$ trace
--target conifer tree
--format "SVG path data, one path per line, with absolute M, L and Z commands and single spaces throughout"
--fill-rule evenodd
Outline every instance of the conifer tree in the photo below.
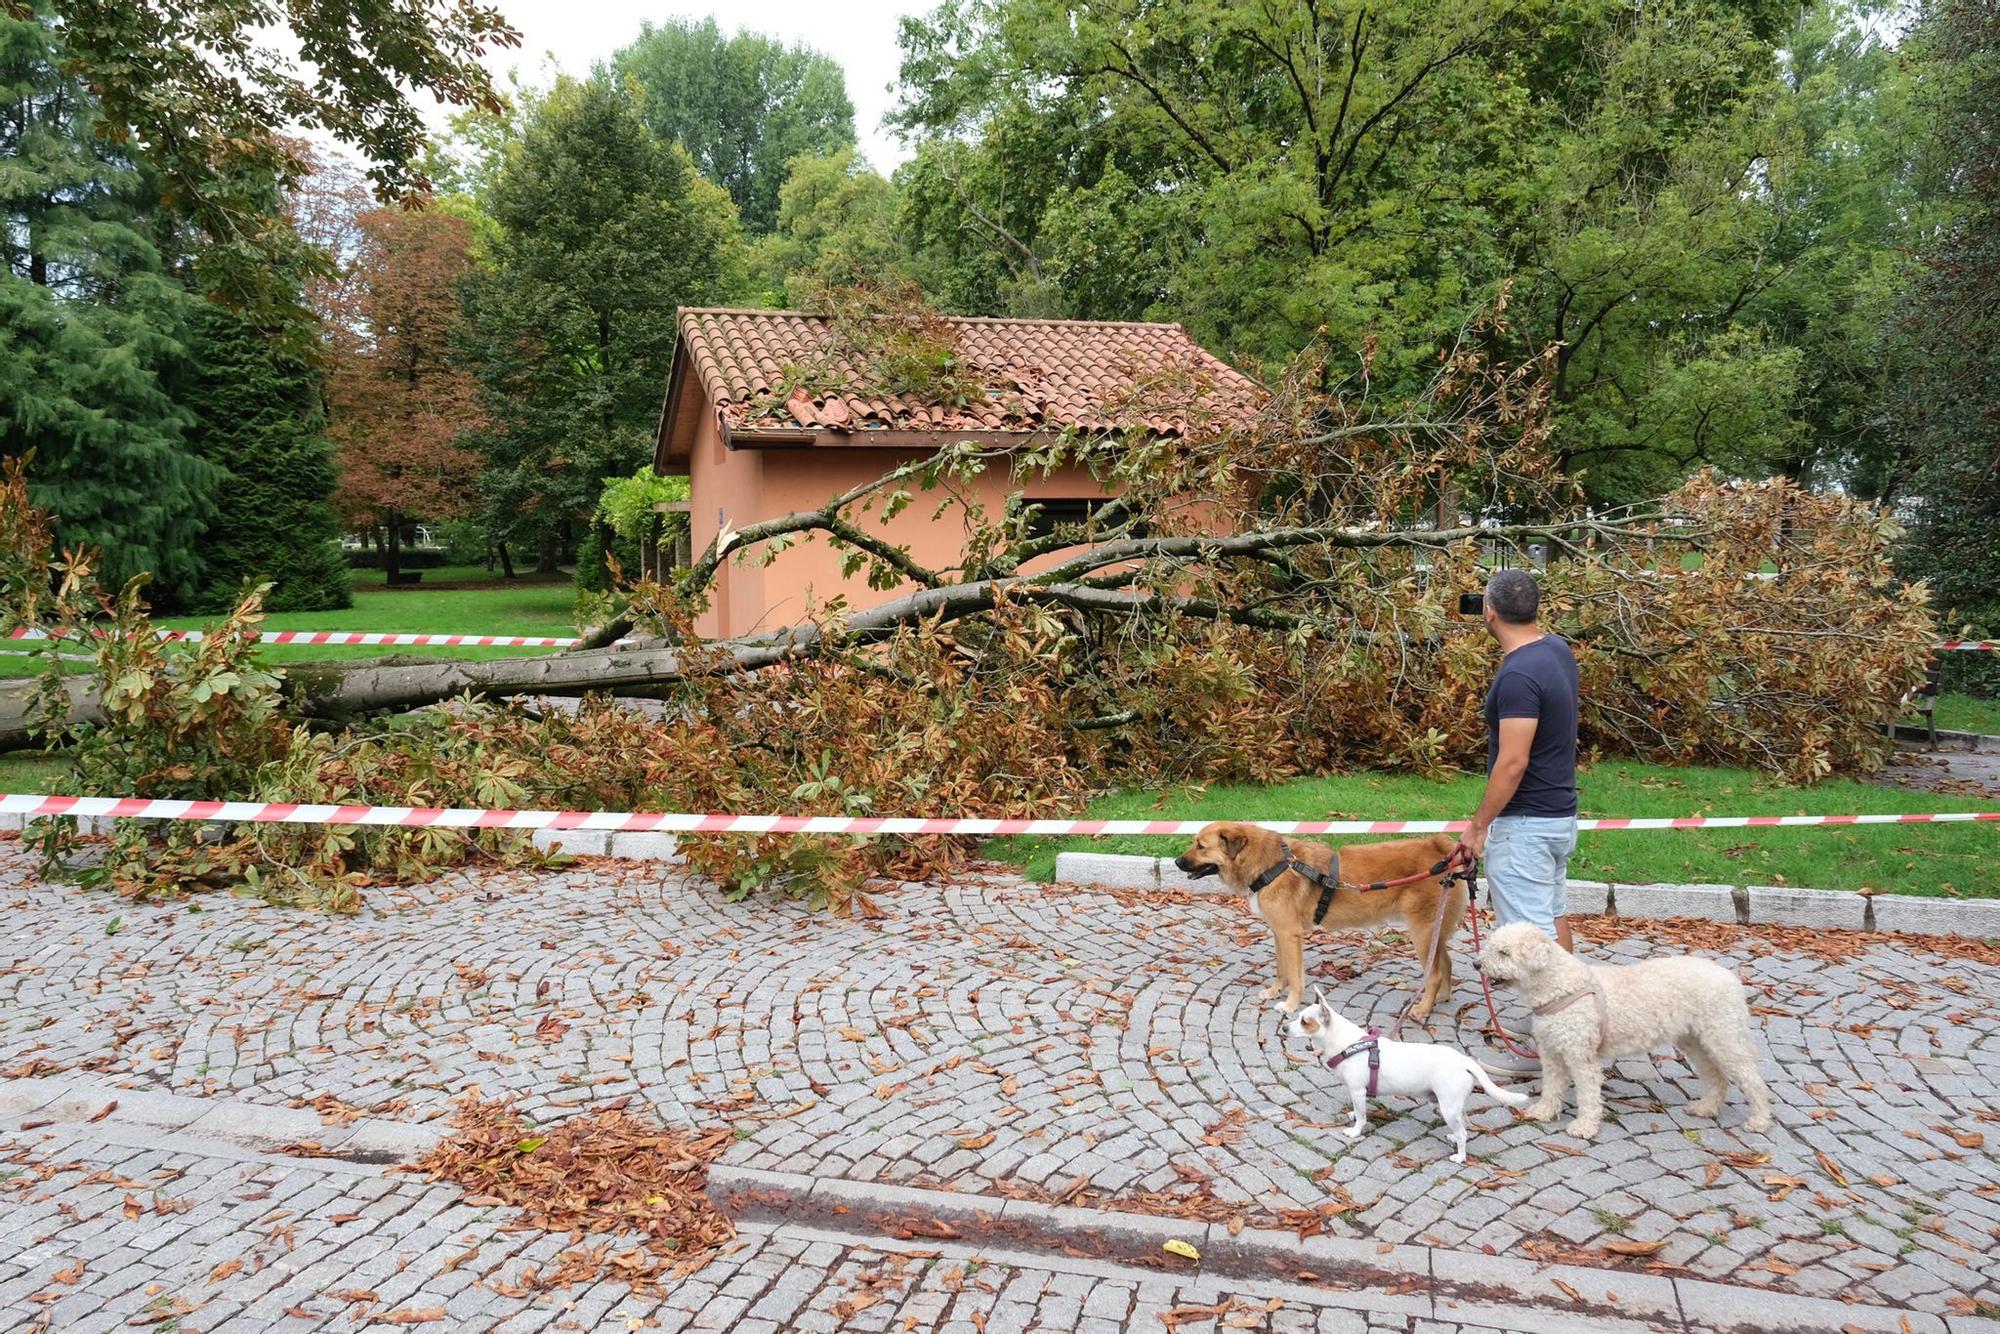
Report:
M 61 69 L 58 41 L 43 17 L 0 8 L 0 233 L 0 455 L 35 455 L 29 473 L 34 501 L 57 515 L 61 544 L 101 546 L 104 576 L 115 582 L 142 571 L 155 574 L 155 599 L 167 602 L 193 588 L 199 571 L 198 542 L 221 470 L 194 455 L 184 438 L 190 417 L 172 395 L 170 382 L 183 366 L 194 301 L 166 269 L 147 222 L 157 197 L 140 164 L 92 132 L 93 108 L 81 87 Z
M 284 351 L 287 344 L 236 313 L 211 303 L 201 311 L 192 345 L 197 365 L 184 399 L 193 416 L 190 438 L 200 456 L 228 471 L 217 490 L 217 512 L 204 547 L 205 578 L 194 609 L 226 612 L 247 582 L 272 582 L 265 606 L 272 611 L 321 610 L 351 606 L 350 575 L 337 547 L 338 521 L 329 499 L 336 481 L 332 445 L 326 434 L 319 373 Z

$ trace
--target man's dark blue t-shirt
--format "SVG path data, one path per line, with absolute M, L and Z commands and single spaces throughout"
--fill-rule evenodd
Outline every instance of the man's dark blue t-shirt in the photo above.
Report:
M 1500 719 L 1533 718 L 1538 720 L 1523 779 L 1501 816 L 1573 817 L 1577 814 L 1576 765 L 1578 722 L 1578 667 L 1566 641 L 1551 634 L 1507 653 L 1486 697 L 1484 711 L 1489 741 L 1488 774 L 1492 772 L 1498 753 Z

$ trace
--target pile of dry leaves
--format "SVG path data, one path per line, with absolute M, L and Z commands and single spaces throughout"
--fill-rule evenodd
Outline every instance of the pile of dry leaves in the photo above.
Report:
M 460 1184 L 472 1205 L 507 1205 L 521 1210 L 523 1224 L 548 1232 L 571 1232 L 579 1244 L 560 1255 L 548 1269 L 526 1268 L 510 1283 L 495 1280 L 495 1289 L 513 1295 L 618 1277 L 642 1289 L 702 1267 L 735 1235 L 735 1228 L 706 1198 L 706 1168 L 733 1139 L 728 1126 L 693 1133 L 649 1124 L 617 1108 L 579 1115 L 546 1127 L 533 1126 L 508 1100 L 487 1101 L 470 1092 L 460 1100 L 453 1119 L 458 1132 L 405 1170 Z M 637 1238 L 639 1244 L 619 1249 L 620 1238 Z
M 1741 948 L 1756 956 L 1783 953 L 1806 955 L 1827 962 L 1847 962 L 1875 946 L 1905 952 L 1916 951 L 1983 964 L 2000 964 L 2000 945 L 1975 937 L 1945 936 L 1915 936 L 1887 933 L 1769 925 L 1742 926 L 1690 918 L 1636 920 L 1601 916 L 1571 915 L 1570 920 L 1576 933 L 1595 944 L 1613 943 L 1639 934 L 1658 944 L 1670 944 L 1691 952 L 1728 953 Z

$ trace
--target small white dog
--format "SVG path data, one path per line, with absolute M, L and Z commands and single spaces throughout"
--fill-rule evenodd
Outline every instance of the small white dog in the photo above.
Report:
M 1472 1059 L 1458 1050 L 1440 1044 L 1400 1042 L 1372 1035 L 1338 1014 L 1316 987 L 1314 1003 L 1296 1013 L 1288 1023 L 1289 1035 L 1310 1037 L 1318 1044 L 1324 1061 L 1344 1079 L 1355 1110 L 1354 1124 L 1342 1133 L 1357 1139 L 1365 1130 L 1369 1099 L 1377 1094 L 1410 1095 L 1432 1093 L 1457 1145 L 1451 1161 L 1463 1164 L 1467 1159 L 1467 1131 L 1463 1109 L 1474 1084 L 1507 1106 L 1526 1106 L 1529 1097 L 1498 1088 Z
M 1704 1093 L 1688 1110 L 1701 1117 L 1716 1117 L 1732 1082 L 1743 1090 L 1751 1110 L 1744 1129 L 1760 1133 L 1771 1126 L 1769 1090 L 1758 1073 L 1745 988 L 1735 974 L 1711 961 L 1689 957 L 1664 958 L 1623 966 L 1590 966 L 1569 954 L 1531 923 L 1514 923 L 1498 929 L 1476 963 L 1486 978 L 1515 984 L 1534 1011 L 1533 1032 L 1543 1067 L 1542 1095 L 1525 1115 L 1537 1121 L 1549 1121 L 1560 1111 L 1566 1086 L 1575 1083 L 1578 1111 L 1567 1132 L 1588 1141 L 1600 1130 L 1603 1060 L 1646 1053 L 1666 1044 L 1673 1044 L 1701 1078 Z

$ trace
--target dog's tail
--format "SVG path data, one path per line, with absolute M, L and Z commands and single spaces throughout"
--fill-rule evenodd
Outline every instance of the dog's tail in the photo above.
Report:
M 1485 1093 L 1507 1106 L 1523 1106 L 1532 1100 L 1525 1094 L 1503 1089 L 1493 1083 L 1484 1069 L 1477 1061 L 1468 1056 L 1465 1058 L 1478 1084 Z

